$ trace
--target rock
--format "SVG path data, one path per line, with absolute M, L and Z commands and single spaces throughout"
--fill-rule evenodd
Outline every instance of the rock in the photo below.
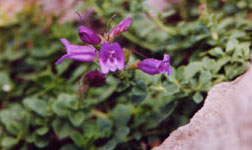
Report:
M 167 10 L 167 9 L 171 4 L 178 3 L 181 1 L 179 0 L 147 0 L 146 2 L 148 6 L 161 12 L 163 12 Z
M 61 24 L 70 21 L 77 20 L 78 18 L 78 17 L 75 12 L 77 7 L 81 7 L 83 5 L 83 1 L 75 0 L 38 0 L 38 2 L 41 6 L 42 8 L 42 12 L 46 14 L 55 16 L 59 17 L 59 18 L 58 22 Z
M 24 10 L 28 7 L 30 7 L 26 4 L 29 4 L 26 2 L 32 3 L 32 0 L 27 0 L 27 2 L 25 0 L 0 0 L 0 27 L 2 26 L 6 26 L 13 23 L 17 21 L 17 17 L 16 19 L 17 14 Z
M 149 13 L 153 16 L 156 16 L 156 11 L 162 13 L 167 12 L 169 9 L 171 4 L 178 3 L 181 1 L 179 0 L 147 0 L 146 3 L 151 9 L 150 11 L 149 9 Z
M 252 117 L 250 117 L 252 109 L 252 67 L 251 65 L 247 72 L 232 82 L 221 83 L 215 86 L 210 90 L 206 99 L 204 105 L 193 117 L 188 124 L 179 128 L 173 132 L 171 134 L 159 147 L 155 147 L 153 150 L 252 150 Z
M 39 8 L 41 8 L 41 10 L 38 15 L 45 15 L 49 17 L 56 16 L 58 19 L 58 23 L 62 24 L 63 23 L 70 21 L 74 21 L 79 19 L 75 12 L 80 7 L 83 5 L 84 1 L 74 0 L 0 0 L 0 27 L 5 26 L 6 26 L 17 23 L 19 21 L 18 19 L 18 15 L 23 12 L 31 13 L 33 8 L 37 8 L 35 7 L 39 5 Z M 83 12 L 84 16 L 91 10 Z

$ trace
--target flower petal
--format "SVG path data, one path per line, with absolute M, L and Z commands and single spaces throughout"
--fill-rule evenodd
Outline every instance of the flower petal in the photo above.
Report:
M 138 68 L 144 72 L 148 74 L 152 75 L 160 73 L 158 67 L 162 62 L 162 61 L 156 59 L 148 58 L 149 59 L 145 59 L 138 64 Z
M 172 72 L 170 64 L 170 56 L 167 54 L 165 54 L 163 58 L 163 60 L 159 60 L 150 58 L 149 59 L 145 59 L 141 62 L 138 64 L 138 68 L 144 72 L 149 74 L 152 75 L 160 73 L 166 73 L 166 71 L 169 76 Z
M 169 66 L 167 72 L 167 74 L 168 76 L 172 74 L 172 70 L 171 66 Z
M 60 64 L 61 63 L 66 59 L 67 59 L 68 56 L 66 55 L 64 55 L 56 61 L 55 64 Z
M 124 70 L 124 57 L 123 52 L 119 44 L 118 43 L 114 43 L 110 45 L 109 43 L 104 43 L 101 48 L 101 50 L 99 54 L 99 61 L 102 73 L 108 73 L 108 71 L 112 71 L 113 72 L 117 70 L 118 69 L 122 70 L 123 68 Z
M 96 53 L 96 49 L 92 46 L 88 46 L 76 45 L 71 44 L 68 40 L 64 39 L 60 39 L 62 43 L 63 43 L 68 54 L 79 53 L 85 53 L 83 52 L 88 53 Z
M 101 67 L 101 72 L 106 74 L 107 73 L 109 72 L 109 67 L 106 65 L 108 64 L 106 64 L 100 59 L 99 58 L 100 69 Z
M 93 60 L 96 56 L 96 54 L 95 54 L 79 53 L 77 54 L 67 54 L 63 55 L 60 59 L 59 58 L 55 64 L 59 64 L 66 59 L 71 59 L 82 62 L 92 62 Z
M 105 42 L 102 46 L 99 54 L 99 59 L 102 59 L 104 62 L 108 59 L 109 55 L 109 51 L 111 48 L 110 49 L 110 44 Z
M 82 54 L 74 54 L 68 55 L 68 59 L 72 59 L 77 61 L 86 62 L 92 62 L 96 55 L 92 54 L 88 54 L 84 53 Z
M 85 26 L 81 26 L 80 28 L 79 26 L 78 32 L 80 39 L 85 43 L 95 45 L 100 43 L 101 42 L 101 38 L 92 30 Z
M 167 61 L 170 62 L 170 56 L 168 54 L 164 54 L 163 61 Z
M 122 50 L 120 45 L 118 44 L 120 43 L 115 42 L 114 44 L 113 42 L 113 46 L 112 44 L 114 51 L 115 49 L 116 64 L 117 62 L 118 69 L 123 70 L 125 66 L 124 62 L 125 64 L 125 61 L 124 54 Z
M 114 61 L 113 64 L 110 60 L 109 62 L 108 60 L 107 65 L 108 66 L 110 71 L 115 72 L 117 69 L 116 63 Z
M 94 47 L 90 46 L 83 46 L 75 45 L 71 44 L 68 40 L 64 39 L 61 39 L 61 41 L 64 45 L 67 52 L 68 53 L 64 55 L 59 59 L 57 60 L 56 64 L 58 64 L 62 62 L 63 60 L 67 59 L 71 59 L 83 62 L 89 62 L 93 61 L 93 60 L 96 56 L 96 49 Z
M 115 26 L 114 27 L 109 33 L 109 36 L 114 38 L 115 37 L 126 31 L 127 31 L 131 24 L 132 20 L 132 18 L 127 18 L 123 20 L 121 22 Z

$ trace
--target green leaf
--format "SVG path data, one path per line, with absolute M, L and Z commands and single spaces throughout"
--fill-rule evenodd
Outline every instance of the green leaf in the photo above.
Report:
M 85 114 L 82 112 L 76 112 L 70 115 L 68 116 L 70 117 L 68 117 L 73 125 L 76 126 L 76 127 L 81 125 L 86 118 Z
M 71 76 L 69 80 L 70 83 L 73 82 L 82 76 L 87 69 L 88 69 L 87 66 L 81 66 L 76 69 L 74 71 Z
M 130 131 L 130 129 L 128 127 L 122 126 L 118 128 L 117 129 L 115 132 L 115 137 L 116 141 L 120 143 L 121 142 L 125 139 L 123 138 L 126 138 Z
M 194 78 L 192 78 L 189 82 L 194 89 L 198 88 L 198 80 Z
M 23 100 L 23 104 L 36 113 L 40 115 L 45 117 L 46 115 L 47 117 L 47 102 L 46 102 L 43 100 L 41 100 L 36 97 L 30 97 L 32 98 L 27 98 Z
M 171 75 L 167 77 L 170 82 L 171 80 L 171 82 L 176 80 L 176 70 L 173 66 L 172 68 L 172 74 Z M 165 74 L 166 76 L 168 75 L 166 74 Z
M 239 47 L 238 48 L 242 53 L 243 59 L 244 57 L 243 61 L 247 60 L 245 59 L 250 59 L 250 49 L 251 43 L 249 42 L 243 42 L 238 45 Z
M 233 79 L 235 77 L 239 75 L 245 71 L 246 71 L 249 65 L 249 63 L 246 63 L 241 66 L 239 65 L 226 65 L 224 68 L 226 77 L 229 79 Z
M 211 82 L 211 77 L 212 79 L 211 73 L 208 71 L 202 71 L 199 78 L 199 85 L 203 88 L 209 83 Z
M 218 59 L 215 64 L 212 65 L 215 67 L 213 71 L 214 73 L 218 73 L 221 68 L 232 59 L 229 57 L 223 57 L 219 59 Z
M 49 129 L 48 127 L 43 127 L 36 129 L 35 133 L 36 132 L 38 135 L 46 135 L 44 134 L 48 133 Z
M 76 145 L 72 144 L 67 144 L 63 145 L 60 149 L 61 150 L 80 150 Z
M 71 138 L 74 142 L 76 145 L 81 146 L 82 146 L 83 140 L 83 136 L 78 132 L 74 132 L 71 136 Z
M 185 66 L 181 66 L 177 68 L 176 73 L 176 79 L 179 81 L 183 80 L 184 78 L 185 67 L 186 68 Z
M 136 81 L 142 81 L 140 82 L 144 81 L 146 85 L 153 84 L 158 84 L 160 81 L 161 76 L 162 78 L 162 74 L 153 75 L 149 75 L 149 74 L 142 72 L 144 71 L 136 70 L 135 73 L 135 77 Z
M 74 131 L 74 130 L 70 125 L 68 122 L 60 120 L 61 119 L 57 119 L 53 121 L 52 126 L 55 133 L 59 139 L 63 139 L 67 137 L 71 136 Z
M 12 147 L 16 145 L 17 143 L 18 145 L 19 140 L 17 138 L 9 137 L 4 137 L 2 140 L 1 145 L 4 147 Z
M 71 61 L 64 61 L 60 64 L 57 64 L 56 66 L 57 74 L 60 75 L 64 73 L 68 68 L 71 64 Z
M 114 150 L 117 144 L 116 138 L 115 140 L 114 138 L 109 141 L 103 146 L 98 148 L 98 150 Z
M 238 42 L 239 43 L 237 39 L 232 38 L 230 39 L 229 39 L 226 45 L 226 52 L 229 53 L 229 52 L 234 50 L 236 46 L 237 44 L 238 46 Z
M 194 102 L 198 104 L 202 102 L 204 97 L 203 97 L 201 93 L 198 92 L 194 94 L 193 97 Z
M 164 82 L 163 85 L 164 86 L 166 90 L 164 96 L 172 95 L 179 92 L 180 91 L 179 87 L 175 84 L 170 83 L 168 82 Z
M 126 126 L 131 116 L 131 111 L 128 106 L 121 104 L 117 104 L 115 108 L 113 110 L 111 114 L 112 117 L 116 126 L 117 127 Z
M 189 64 L 186 68 L 184 74 L 186 80 L 190 80 L 196 73 L 201 71 L 202 67 L 202 64 L 199 62 L 193 62 Z
M 232 38 L 238 38 L 246 36 L 246 33 L 245 32 L 240 30 L 235 30 L 237 31 L 233 31 L 231 36 L 229 37 Z
M 100 137 L 101 135 L 101 134 L 96 121 L 90 121 L 86 123 L 83 125 L 84 136 L 89 139 L 96 139 Z
M 28 134 L 27 136 L 26 134 L 25 141 L 28 143 L 33 143 L 36 139 L 36 134 Z
M 71 95 L 64 94 L 60 94 L 57 99 L 58 100 L 54 102 L 52 106 L 52 110 L 59 116 L 66 117 L 70 115 L 71 115 L 71 113 L 73 109 L 77 109 L 78 105 L 78 101 L 76 97 Z
M 204 69 L 211 71 L 213 71 L 215 69 L 215 65 L 212 65 L 216 63 L 214 59 L 210 59 L 209 57 L 204 57 L 202 61 L 202 66 L 203 64 Z
M 99 117 L 97 120 L 98 127 L 101 133 L 102 137 L 108 137 L 111 135 L 112 129 L 112 125 L 113 127 L 112 121 L 111 121 L 108 119 Z
M 136 105 L 137 104 L 139 104 L 141 102 L 146 98 L 147 94 L 147 88 L 144 81 L 143 80 L 139 80 L 139 82 L 138 80 L 133 88 L 132 87 L 131 94 L 131 102 Z
M 22 126 L 21 122 L 16 121 L 12 120 L 14 121 L 11 121 L 5 124 L 8 125 L 6 127 L 7 131 L 14 135 L 18 135 L 21 131 L 22 133 Z
M 48 138 L 36 136 L 34 143 L 35 143 L 36 147 L 40 148 L 44 148 L 44 147 L 48 146 L 49 142 L 49 139 Z
M 10 78 L 7 72 L 2 72 L 1 70 L 0 75 L 0 80 L 1 78 L 0 83 L 0 91 L 3 90 L 1 91 L 9 92 L 10 91 L 12 87 L 12 83 Z
M 136 140 L 140 140 L 142 136 L 141 133 L 137 132 L 136 132 L 132 135 Z
M 17 104 L 13 104 L 7 109 L 2 110 L 0 113 L 1 122 L 3 123 L 7 130 L 7 131 L 13 135 L 17 135 L 16 136 L 26 128 L 29 128 L 26 126 L 24 126 L 24 120 L 26 116 L 25 108 L 24 110 L 21 106 L 22 105 Z
M 85 101 L 84 103 L 85 103 L 87 107 L 89 107 L 96 104 L 101 103 L 103 101 L 107 100 L 108 97 L 115 91 L 117 87 L 116 84 L 112 85 L 104 86 L 100 88 L 91 88 L 89 91 L 89 95 Z M 104 92 L 105 91 L 107 92 Z
M 82 134 L 78 132 L 73 132 L 73 135 L 72 133 L 71 137 L 75 143 L 76 144 L 86 149 L 91 149 L 92 146 L 93 148 L 93 142 L 99 138 L 100 136 L 101 138 L 101 132 L 98 127 L 96 120 L 91 120 L 93 121 L 86 122 L 83 126 L 83 132 Z
M 213 49 L 209 51 L 209 54 L 216 57 L 219 57 L 224 55 L 224 53 L 222 49 L 223 48 L 217 47 L 213 48 Z
M 145 82 L 147 85 L 152 84 L 158 84 L 160 81 L 161 76 L 162 78 L 162 74 L 152 75 L 147 74 L 139 70 L 137 70 L 136 69 L 135 74 L 136 81 L 143 82 Z M 141 84 L 140 82 L 139 84 Z
M 10 61 L 14 61 L 19 59 L 23 57 L 26 53 L 26 51 L 20 48 L 17 52 L 17 49 L 15 48 L 10 49 L 12 48 L 10 47 L 6 47 L 8 48 L 4 51 L 3 55 L 4 53 L 5 58 L 9 60 Z

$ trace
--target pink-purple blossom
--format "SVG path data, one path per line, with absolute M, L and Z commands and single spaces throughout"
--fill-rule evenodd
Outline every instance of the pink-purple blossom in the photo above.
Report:
M 69 41 L 65 39 L 61 39 L 61 41 L 64 45 L 67 53 L 57 60 L 56 64 L 60 64 L 63 60 L 68 59 L 72 59 L 77 61 L 86 62 L 92 62 L 95 57 L 96 57 L 96 49 L 92 46 L 88 46 L 74 45 L 69 42 Z
M 110 71 L 115 72 L 117 69 L 122 70 L 124 69 L 124 55 L 122 50 L 119 44 L 119 43 L 116 42 L 111 44 L 111 46 L 109 43 L 105 42 L 102 46 L 99 55 L 99 61 L 102 73 L 108 73 Z
M 101 36 L 97 34 L 91 29 L 85 26 L 83 26 L 79 27 L 78 32 L 80 39 L 85 43 L 93 45 L 102 44 L 101 49 L 99 53 L 99 62 L 102 73 L 107 73 L 110 71 L 114 72 L 115 71 L 119 69 L 120 70 L 124 69 L 124 55 L 119 43 L 112 43 L 110 46 L 109 42 L 110 42 L 117 36 L 128 29 L 131 23 L 132 19 L 130 18 L 126 18 L 114 27 L 108 34 L 103 34 L 107 36 L 103 38 L 106 39 L 102 41 Z M 78 61 L 87 62 L 91 62 L 97 56 L 96 49 L 92 46 L 86 46 L 74 45 L 65 39 L 61 39 L 61 41 L 65 46 L 67 52 L 68 53 L 64 55 L 55 63 L 57 64 L 61 63 L 63 60 L 68 59 L 73 59 Z
M 125 18 L 125 19 L 120 22 L 120 23 L 113 27 L 111 31 L 109 33 L 109 37 L 112 37 L 113 38 L 128 30 L 129 26 L 130 27 L 132 20 L 132 18 Z
M 78 32 L 80 38 L 84 43 L 91 44 L 87 46 L 75 45 L 71 44 L 67 39 L 61 39 L 61 41 L 64 45 L 67 53 L 57 60 L 56 64 L 60 63 L 66 59 L 71 59 L 83 62 L 92 62 L 96 58 L 98 58 L 100 67 L 102 72 L 96 71 L 89 72 L 85 77 L 89 80 L 103 82 L 105 78 L 105 74 L 109 72 L 114 72 L 117 70 L 123 70 L 125 67 L 125 60 L 123 51 L 119 43 L 116 42 L 112 43 L 115 37 L 128 30 L 132 21 L 132 18 L 126 18 L 116 25 L 112 29 L 109 33 L 104 34 L 103 41 L 101 36 L 97 34 L 92 30 L 85 26 L 79 27 Z M 136 64 L 137 68 L 148 74 L 153 75 L 161 73 L 167 73 L 169 76 L 172 72 L 170 64 L 170 57 L 168 54 L 164 54 L 163 60 L 161 60 L 150 58 L 144 59 L 144 60 Z M 95 48 L 91 45 L 96 45 L 100 44 L 101 48 L 98 53 Z M 101 81 L 98 80 L 101 79 Z
M 161 73 L 167 73 L 169 76 L 172 72 L 170 64 L 170 56 L 167 54 L 165 54 L 163 58 L 163 60 L 159 60 L 151 58 L 149 58 L 145 59 L 138 64 L 138 68 L 144 72 L 148 74 L 153 75 Z
M 84 26 L 80 26 L 82 27 L 79 27 L 78 32 L 80 39 L 85 43 L 95 45 L 100 44 L 101 40 L 101 39 L 93 30 L 88 28 L 89 27 Z

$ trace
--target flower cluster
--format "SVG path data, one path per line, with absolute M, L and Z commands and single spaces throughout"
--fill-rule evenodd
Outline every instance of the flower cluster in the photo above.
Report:
M 85 26 L 80 26 L 78 30 L 78 34 L 80 38 L 84 43 L 88 44 L 87 46 L 79 45 L 72 45 L 69 41 L 65 39 L 61 39 L 61 41 L 64 45 L 67 53 L 57 60 L 56 64 L 60 63 L 66 59 L 72 59 L 77 61 L 86 62 L 92 62 L 96 58 L 98 58 L 101 71 L 103 74 L 107 74 L 109 71 L 114 72 L 117 70 L 123 70 L 125 67 L 125 60 L 123 51 L 119 43 L 115 42 L 110 42 L 116 37 L 122 33 L 128 30 L 131 24 L 132 20 L 131 18 L 126 18 L 118 24 L 112 28 L 112 30 L 102 36 L 97 34 L 89 28 Z M 137 64 L 137 68 L 148 74 L 152 75 L 162 73 L 166 73 L 169 75 L 171 74 L 170 59 L 169 55 L 165 53 L 163 60 L 152 59 L 152 58 L 145 59 Z M 100 50 L 98 50 L 93 46 L 101 46 Z

